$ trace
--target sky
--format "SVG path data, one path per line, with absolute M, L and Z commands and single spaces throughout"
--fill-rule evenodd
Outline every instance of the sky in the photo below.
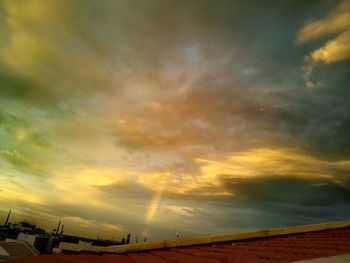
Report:
M 120 239 L 127 233 L 150 240 L 174 238 L 178 230 L 181 237 L 325 222 L 350 219 L 350 1 L 319 0 L 271 1 L 239 1 L 103 0 L 1 0 L 0 5 L 0 222 L 5 221 L 8 210 L 13 208 L 12 222 L 25 220 L 51 231 L 61 219 L 67 234 Z

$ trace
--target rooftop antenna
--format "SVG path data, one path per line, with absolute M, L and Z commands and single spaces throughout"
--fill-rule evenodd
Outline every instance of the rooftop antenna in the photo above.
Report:
M 62 235 L 64 231 L 64 223 L 61 228 L 60 235 Z
M 130 242 L 131 235 L 129 234 L 128 233 L 126 240 L 126 244 L 129 244 Z
M 12 209 L 10 209 L 6 219 L 5 224 L 4 226 L 7 227 L 9 219 Z
M 56 229 L 56 231 L 55 235 L 57 236 L 59 232 L 61 221 L 62 220 L 59 220 L 58 225 Z

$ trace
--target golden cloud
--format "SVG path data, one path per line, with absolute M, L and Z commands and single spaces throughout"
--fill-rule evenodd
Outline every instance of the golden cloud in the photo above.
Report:
M 41 0 L 37 1 L 9 1 L 5 0 L 2 4 L 6 13 L 6 24 L 10 34 L 10 44 L 0 54 L 7 63 L 18 70 L 20 72 L 26 74 L 31 74 L 38 68 L 37 62 L 38 58 L 42 58 L 48 54 L 59 52 L 59 48 L 51 43 L 49 43 L 47 37 L 43 36 L 41 31 L 45 29 L 49 24 L 53 24 L 55 15 L 59 9 L 57 1 L 45 1 Z
M 219 184 L 220 178 L 245 178 L 268 177 L 272 176 L 281 177 L 294 177 L 307 180 L 320 179 L 329 179 L 341 184 L 337 176 L 339 171 L 350 171 L 350 160 L 342 161 L 330 161 L 322 160 L 304 153 L 295 149 L 276 149 L 262 148 L 260 149 L 255 149 L 244 152 L 234 154 L 222 160 L 213 160 L 195 159 L 200 166 L 202 177 L 209 181 Z
M 303 44 L 310 41 L 319 39 L 330 35 L 339 33 L 350 29 L 350 1 L 344 1 L 338 5 L 338 7 L 325 18 L 317 21 L 312 22 L 307 24 L 298 32 L 296 42 L 298 44 Z
M 24 199 L 27 203 L 34 204 L 46 204 L 47 200 L 43 197 L 43 191 L 37 190 L 39 191 L 32 191 L 32 190 L 25 187 L 20 183 L 15 180 L 11 179 L 7 179 L 5 175 L 0 173 L 0 184 L 2 187 L 3 191 L 0 191 L 0 200 L 22 201 L 24 201 Z
M 335 62 L 350 59 L 350 30 L 348 30 L 341 34 L 333 40 L 329 41 L 322 47 L 312 52 L 310 55 L 311 60 L 315 62 L 322 62 L 326 64 L 334 63 Z M 350 21 L 350 17 L 349 15 L 349 19 Z
M 326 18 L 306 24 L 297 34 L 296 43 L 300 45 L 310 41 L 319 39 L 325 37 L 336 35 L 335 38 L 328 41 L 322 46 L 313 51 L 305 57 L 306 66 L 304 68 L 304 74 L 305 84 L 307 88 L 312 88 L 317 85 L 311 80 L 311 76 L 316 63 L 332 64 L 336 62 L 350 59 L 350 1 L 346 0 L 339 4 L 336 9 L 329 14 Z

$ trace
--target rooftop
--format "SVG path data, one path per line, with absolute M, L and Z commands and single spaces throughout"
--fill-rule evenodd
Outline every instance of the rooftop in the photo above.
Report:
M 0 241 L 0 262 L 1 260 L 10 259 L 19 259 L 26 258 L 38 255 L 39 254 L 37 250 L 35 248 L 23 241 L 13 240 L 15 241 Z
M 254 232 L 234 233 L 230 234 L 182 239 L 170 241 L 163 241 L 140 244 L 106 247 L 83 246 L 75 244 L 62 243 L 60 246 L 62 253 L 50 255 L 42 255 L 17 261 L 16 262 L 28 263 L 33 262 L 77 262 L 98 262 L 105 263 L 109 262 L 130 263 L 160 263 L 179 262 L 183 263 L 198 262 L 210 263 L 233 262 L 269 263 L 284 262 L 293 262 L 302 260 L 333 256 L 344 255 L 350 253 L 350 220 L 330 223 L 277 229 L 272 229 Z

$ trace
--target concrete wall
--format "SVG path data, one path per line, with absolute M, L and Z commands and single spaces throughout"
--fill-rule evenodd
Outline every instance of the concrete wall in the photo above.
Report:
M 37 235 L 26 234 L 24 233 L 20 233 L 18 236 L 17 240 L 24 241 L 33 246 L 34 246 L 36 238 L 37 238 Z

